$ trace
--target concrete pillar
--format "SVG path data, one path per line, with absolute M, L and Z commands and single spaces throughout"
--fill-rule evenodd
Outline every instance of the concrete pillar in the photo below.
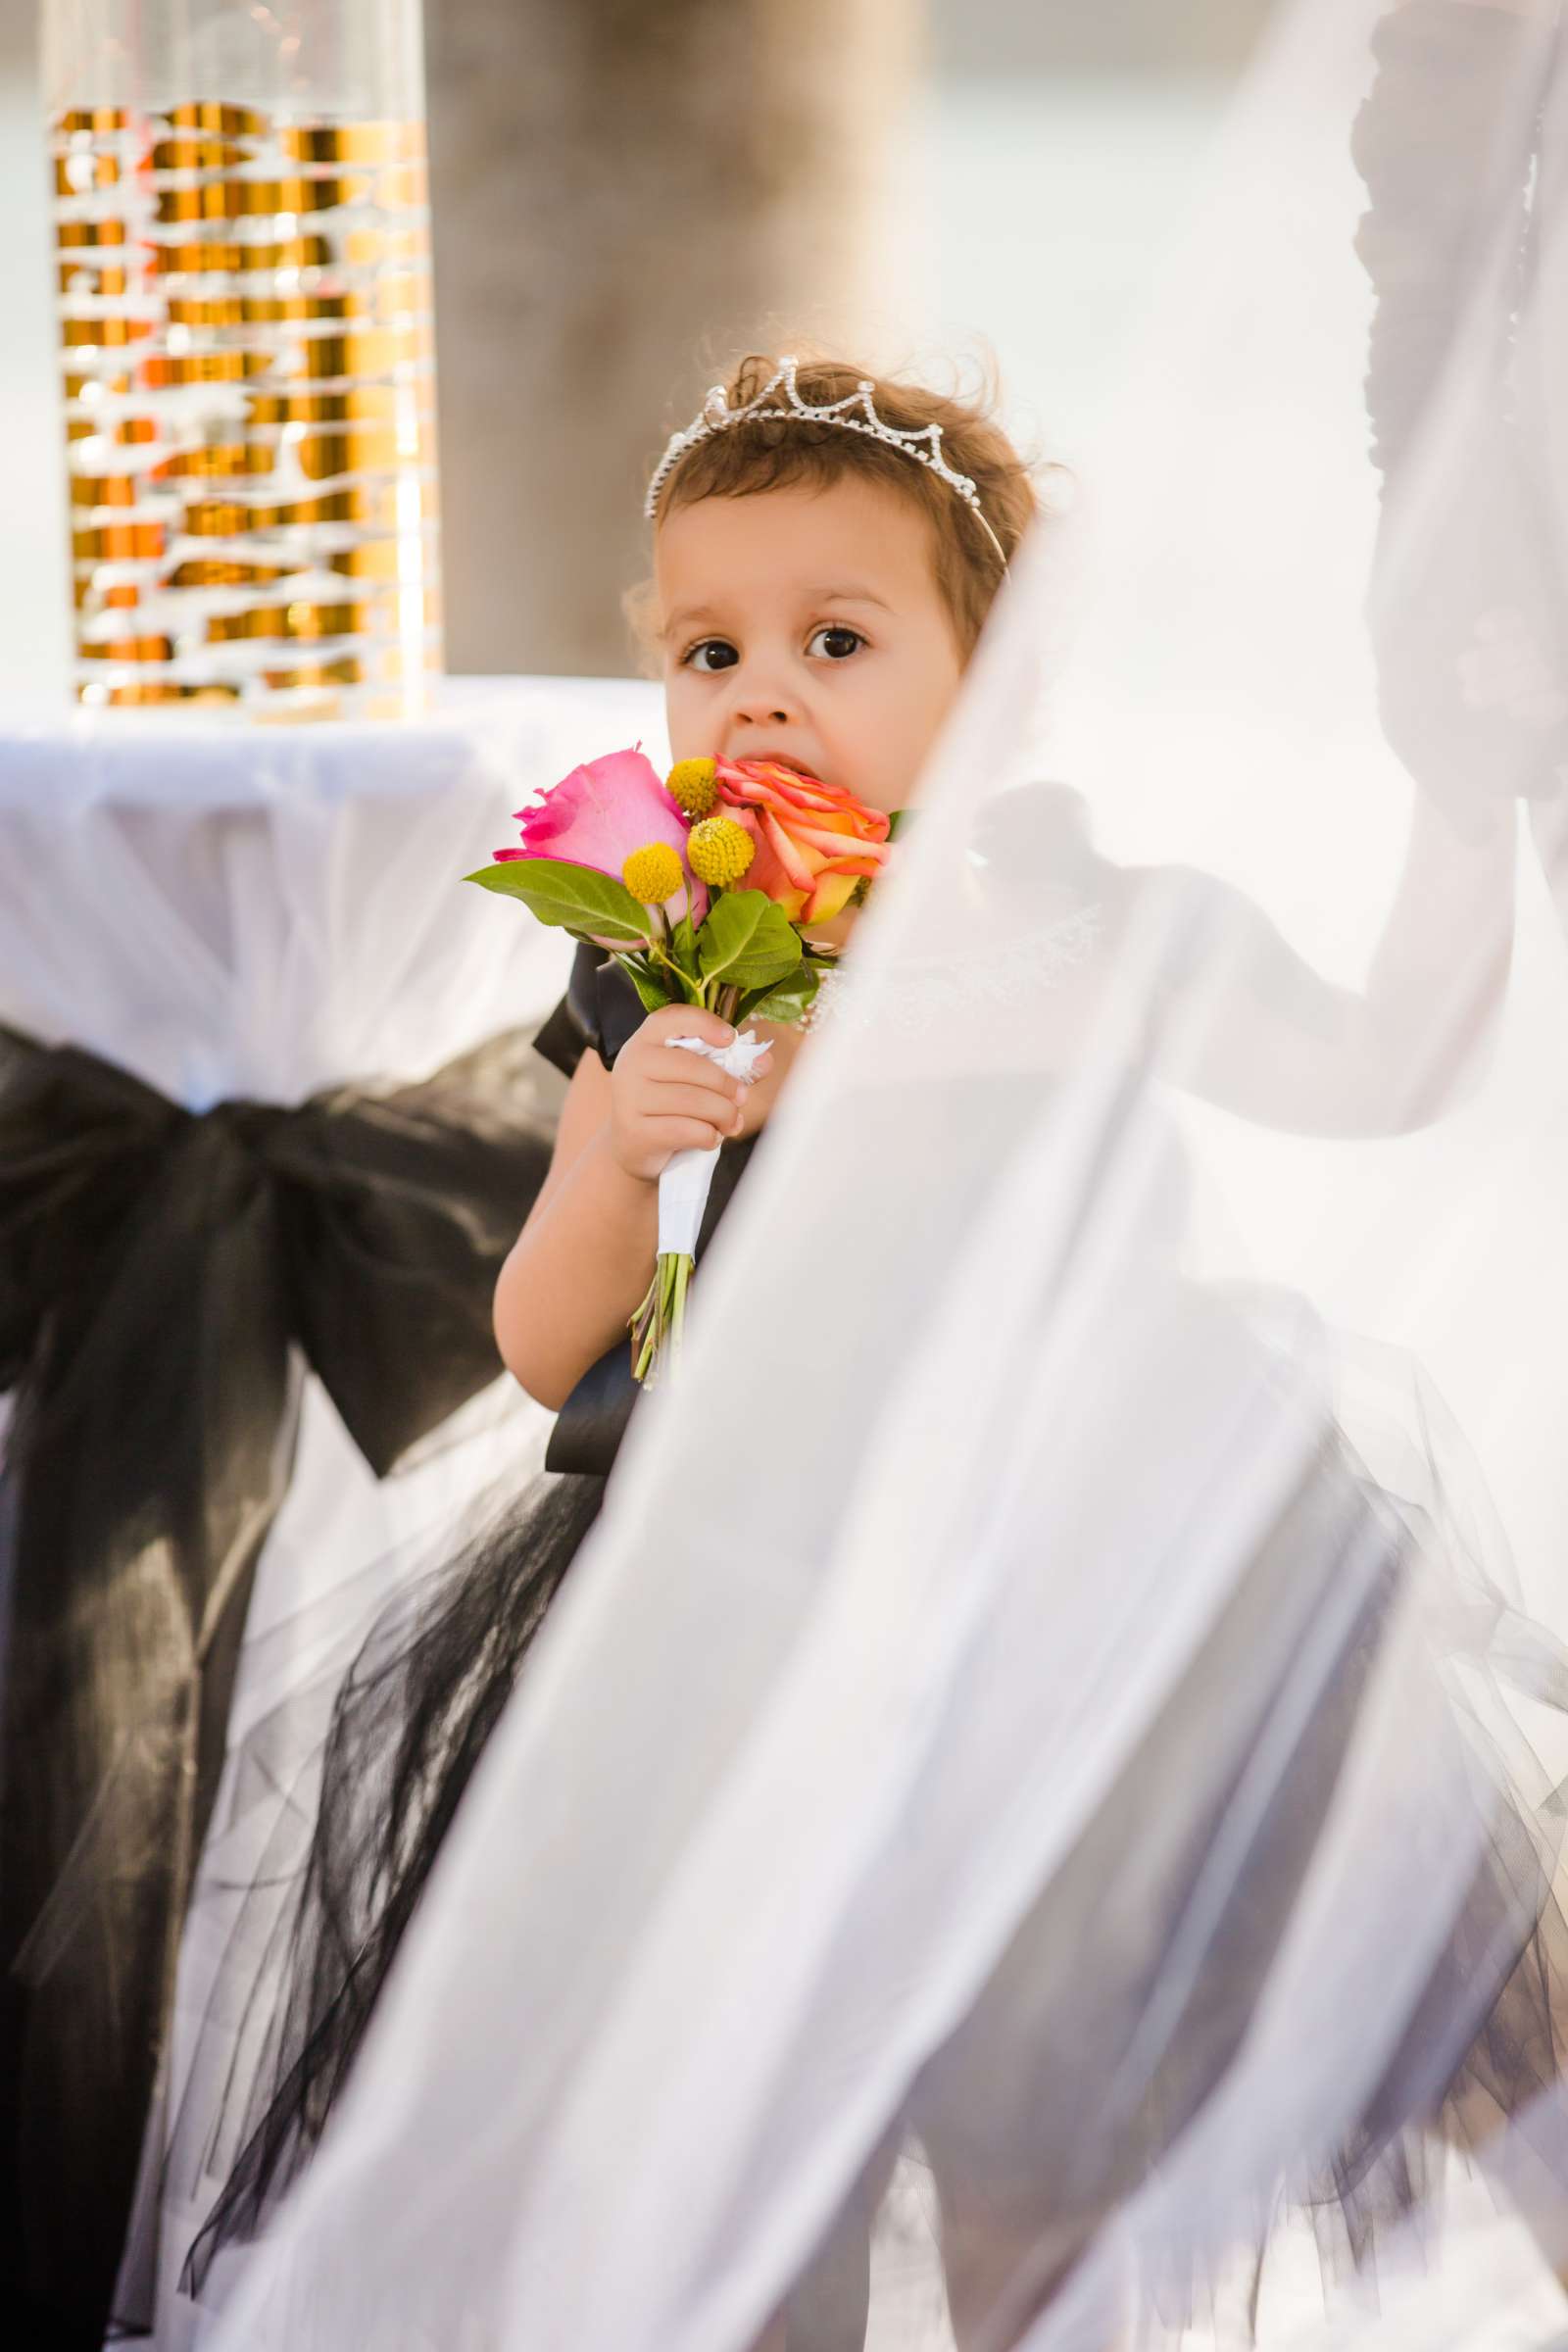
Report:
M 920 0 L 429 0 L 425 13 L 431 135 L 449 667 L 461 670 L 624 671 L 630 660 L 617 598 L 646 566 L 640 496 L 650 462 L 736 345 L 771 349 L 790 330 L 848 340 L 886 315 L 879 281 L 886 191 L 919 46 Z

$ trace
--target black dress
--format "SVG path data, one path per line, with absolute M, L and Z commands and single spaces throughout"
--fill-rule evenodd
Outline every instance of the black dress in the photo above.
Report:
M 531 1640 L 600 1509 L 609 1476 L 638 1395 L 627 1342 L 618 1342 L 583 1376 L 556 1420 L 542 1476 L 472 1544 L 400 1598 L 376 1621 L 334 1698 L 315 1826 L 289 1927 L 281 1998 L 266 2029 L 263 2060 L 245 2102 L 242 2151 L 188 2261 L 185 2283 L 197 2290 L 220 2250 L 251 2239 L 309 2159 L 355 2060 L 400 1943 L 491 1730 L 513 1690 Z M 610 1067 L 645 1016 L 629 981 L 592 948 L 579 948 L 565 997 L 538 1033 L 535 1048 L 568 1077 L 589 1048 Z M 700 1251 L 724 1212 L 754 1146 L 748 1138 L 722 1147 L 702 1229 Z

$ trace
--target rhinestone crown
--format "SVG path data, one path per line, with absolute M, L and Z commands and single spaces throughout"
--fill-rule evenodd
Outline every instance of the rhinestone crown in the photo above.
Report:
M 798 359 L 792 356 L 782 359 L 776 371 L 754 401 L 732 410 L 724 385 L 711 386 L 694 422 L 672 436 L 649 483 L 644 512 L 650 521 L 657 516 L 660 493 L 671 472 L 689 451 L 703 441 L 745 421 L 775 417 L 859 432 L 901 452 L 941 478 L 970 509 L 1006 569 L 1006 554 L 984 514 L 973 480 L 949 466 L 942 455 L 942 427 L 934 422 L 910 431 L 890 425 L 875 412 L 873 383 L 862 379 L 854 392 L 836 402 L 815 405 L 803 399 L 797 383 Z

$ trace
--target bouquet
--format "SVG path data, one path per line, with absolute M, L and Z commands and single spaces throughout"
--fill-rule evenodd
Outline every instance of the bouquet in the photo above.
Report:
M 662 780 L 638 748 L 587 761 L 518 813 L 523 846 L 498 850 L 491 864 L 466 879 L 521 901 L 538 919 L 601 949 L 626 973 L 648 1012 L 680 1003 L 707 1008 L 736 1027 L 737 1035 L 725 1049 L 679 1037 L 670 1044 L 716 1060 L 726 1073 L 747 1083 L 766 1044 L 742 1026 L 751 1019 L 789 1024 L 804 1021 L 837 951 L 808 933 L 863 897 L 888 860 L 892 820 L 848 794 L 777 761 L 683 760 Z M 659 1253 L 653 1284 L 631 1322 L 633 1371 L 648 1383 L 678 1356 L 696 1245 L 719 1148 L 676 1153 L 659 1180 Z

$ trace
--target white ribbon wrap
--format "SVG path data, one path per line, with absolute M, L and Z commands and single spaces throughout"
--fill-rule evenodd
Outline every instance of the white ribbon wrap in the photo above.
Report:
M 694 1255 L 720 1146 L 706 1150 L 686 1150 L 672 1156 L 659 1180 L 659 1254 Z M 667 1038 L 666 1045 L 701 1054 L 746 1085 L 753 1083 L 756 1063 L 768 1050 L 767 1042 L 749 1032 L 737 1034 L 727 1047 L 715 1047 L 693 1037 Z

